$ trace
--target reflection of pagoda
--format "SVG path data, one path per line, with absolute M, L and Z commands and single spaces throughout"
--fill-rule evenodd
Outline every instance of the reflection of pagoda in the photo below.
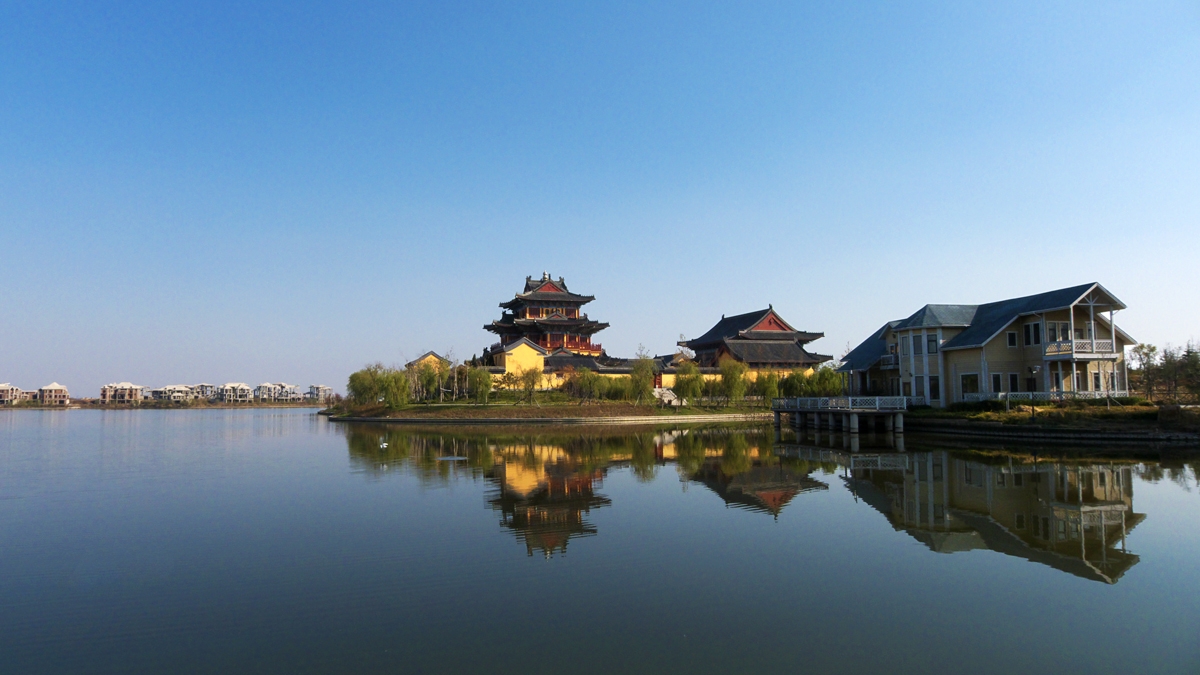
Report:
M 570 292 L 562 278 L 554 280 L 544 272 L 539 281 L 527 276 L 523 292 L 518 294 L 511 300 L 499 305 L 506 310 L 500 319 L 483 327 L 500 336 L 500 348 L 525 338 L 549 351 L 563 349 L 568 352 L 590 356 L 599 356 L 602 352 L 601 345 L 592 343 L 592 336 L 609 325 L 591 320 L 582 311 L 582 306 L 594 300 L 593 296 L 578 295 Z
M 491 507 L 501 512 L 501 525 L 514 531 L 518 539 L 525 543 L 528 555 L 532 556 L 536 549 L 549 559 L 555 552 L 565 553 L 568 541 L 572 537 L 595 535 L 597 530 L 583 518 L 591 509 L 611 505 L 610 499 L 593 492 L 603 477 L 601 470 L 577 471 L 564 462 L 545 463 L 542 471 L 534 473 L 517 463 L 502 463 L 495 466 L 492 476 L 499 483 L 499 495 L 489 501 Z M 531 480 L 531 474 L 538 476 Z
M 948 553 L 978 549 L 988 549 L 1042 564 L 1085 578 L 1113 584 L 1140 559 L 1125 549 L 1126 534 L 1146 517 L 1132 511 L 1132 470 L 1127 466 L 1108 464 L 1027 464 L 991 465 L 956 458 L 945 452 L 850 456 L 848 484 L 856 495 L 885 515 L 897 530 L 904 530 L 935 552 Z
M 722 463 L 716 459 L 707 459 L 692 479 L 702 483 L 720 496 L 728 505 L 753 511 L 769 513 L 777 518 L 782 509 L 797 495 L 806 492 L 829 489 L 827 485 L 808 476 L 790 470 L 779 463 L 772 465 L 758 461 L 747 471 L 728 476 L 722 469 Z

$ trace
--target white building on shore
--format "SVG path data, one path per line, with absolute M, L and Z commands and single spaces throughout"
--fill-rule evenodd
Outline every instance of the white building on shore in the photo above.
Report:
M 310 385 L 309 390 L 305 397 L 306 400 L 314 403 L 326 404 L 332 401 L 333 397 L 333 391 L 331 387 L 324 385 Z
M 66 387 L 55 382 L 38 389 L 37 400 L 41 405 L 50 406 L 66 406 L 70 404 L 70 396 Z
M 120 382 L 107 384 L 101 388 L 99 400 L 104 404 L 127 404 L 136 405 L 142 400 L 145 387 L 127 382 Z
M 217 388 L 216 400 L 225 403 L 248 403 L 253 401 L 254 395 L 254 391 L 247 383 L 226 383 Z
M 156 400 L 176 402 L 186 402 L 191 400 L 195 397 L 193 388 L 188 385 L 168 385 L 161 388 L 155 389 L 151 391 L 152 398 Z

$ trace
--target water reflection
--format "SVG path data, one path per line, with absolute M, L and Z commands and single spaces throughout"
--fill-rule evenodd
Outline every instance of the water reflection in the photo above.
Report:
M 639 481 L 652 481 L 660 469 L 673 464 L 683 483 L 704 485 L 730 506 L 777 516 L 800 493 L 828 489 L 828 485 L 809 476 L 816 469 L 834 474 L 837 465 L 808 462 L 775 454 L 771 436 L 761 430 L 727 429 L 652 431 L 637 433 L 598 430 L 584 433 L 473 434 L 424 432 L 374 426 L 350 426 L 347 433 L 351 459 L 359 469 L 376 476 L 391 471 L 408 471 L 428 485 L 445 483 L 459 477 L 490 482 L 494 486 L 487 505 L 500 514 L 500 524 L 525 545 L 527 554 L 549 557 L 566 552 L 570 539 L 595 535 L 598 529 L 587 519 L 592 510 L 610 505 L 612 500 L 601 492 L 608 470 L 627 466 Z
M 958 457 L 947 451 L 899 453 L 837 453 L 814 447 L 779 445 L 779 451 L 787 456 L 836 462 L 845 469 L 844 480 L 854 496 L 884 514 L 896 529 L 905 531 L 933 551 L 943 553 L 988 549 L 1052 567 L 1077 576 L 1113 584 L 1140 559 L 1127 550 L 1127 534 L 1146 518 L 1133 510 L 1133 462 L 1047 462 L 1028 457 L 1010 455 L 983 460 Z
M 613 503 L 602 489 L 609 470 L 627 466 L 640 481 L 651 481 L 663 467 L 674 466 L 684 487 L 702 485 L 731 507 L 776 517 L 802 494 L 829 491 L 829 484 L 813 476 L 840 474 L 853 499 L 875 508 L 895 526 L 938 554 L 987 549 L 1029 560 L 1084 578 L 1113 584 L 1140 560 L 1127 546 L 1127 536 L 1146 516 L 1133 510 L 1133 479 L 1139 463 L 1132 461 L 1042 461 L 1030 456 L 949 451 L 849 451 L 831 437 L 820 446 L 783 442 L 762 430 L 702 429 L 630 433 L 623 430 L 481 434 L 429 432 L 370 426 L 350 426 L 347 431 L 351 461 L 372 475 L 405 470 L 429 485 L 464 478 L 491 483 L 486 507 L 498 513 L 500 527 L 512 533 L 530 555 L 549 557 L 566 553 L 570 540 L 599 534 L 589 516 Z

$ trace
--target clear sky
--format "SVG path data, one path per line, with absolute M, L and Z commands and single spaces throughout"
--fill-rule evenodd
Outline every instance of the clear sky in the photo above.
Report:
M 838 356 L 888 319 L 902 318 L 928 302 L 978 303 L 1098 280 L 1129 305 L 1117 322 L 1141 341 L 1181 343 L 1200 335 L 1200 6 L 1196 2 L 926 3 L 317 3 L 0 2 L 0 379 L 31 389 L 56 380 L 87 397 L 111 380 L 148 385 L 229 381 L 345 384 L 346 374 L 367 362 L 401 363 L 430 349 L 469 358 L 493 341 L 483 329 L 529 275 L 563 275 L 573 291 L 596 295 L 588 314 L 612 325 L 597 337 L 613 355 L 672 352 L 680 334 L 695 338 L 722 316 L 773 305 L 797 328 L 827 333 L 812 348 Z

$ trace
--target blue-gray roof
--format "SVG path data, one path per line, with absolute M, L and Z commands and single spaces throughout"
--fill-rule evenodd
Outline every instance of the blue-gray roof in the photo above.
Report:
M 973 320 L 968 328 L 944 344 L 942 349 L 977 347 L 984 344 L 1006 326 L 1019 316 L 1065 308 L 1073 304 L 1099 284 L 1094 282 L 1081 285 L 1028 296 L 979 305 L 975 312 Z
M 839 372 L 846 372 L 867 370 L 876 364 L 882 356 L 887 353 L 887 345 L 884 335 L 889 328 L 894 328 L 901 321 L 892 321 L 884 325 L 863 342 L 848 353 L 842 360 L 842 365 L 838 368 Z

